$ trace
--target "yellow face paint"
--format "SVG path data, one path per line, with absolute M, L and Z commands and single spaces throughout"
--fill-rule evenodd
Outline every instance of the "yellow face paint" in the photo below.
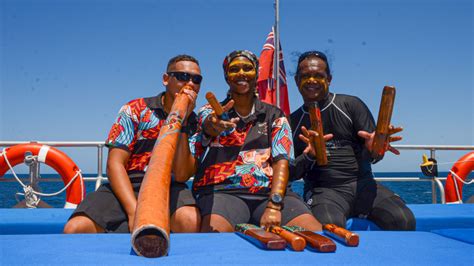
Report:
M 301 86 L 304 86 L 308 84 L 315 83 L 322 85 L 327 89 L 328 85 L 327 79 L 324 77 L 307 76 L 303 76 L 301 79 L 301 83 L 300 81 Z
M 301 78 L 300 83 L 300 87 L 305 88 L 303 87 L 310 86 L 313 84 L 319 85 L 322 89 L 322 93 L 319 93 L 319 94 L 316 100 L 322 100 L 328 92 L 329 88 L 329 84 L 327 79 L 328 78 L 320 76 L 304 75 Z
M 248 59 L 240 58 L 236 58 L 230 63 L 227 71 L 227 75 L 229 80 L 234 80 L 238 77 L 242 77 L 243 76 L 248 80 L 250 80 L 255 79 L 256 75 L 256 70 L 254 66 Z

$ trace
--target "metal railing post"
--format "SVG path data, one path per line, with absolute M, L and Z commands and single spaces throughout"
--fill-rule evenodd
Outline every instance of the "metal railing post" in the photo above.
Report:
M 437 203 L 437 198 L 436 183 L 435 178 L 437 177 L 433 177 L 431 181 L 432 191 L 432 203 L 435 204 Z M 431 148 L 433 149 L 430 149 L 430 157 L 434 159 L 435 159 L 435 149 Z
M 97 146 L 98 150 L 97 156 L 98 160 L 98 163 L 97 168 L 98 174 L 96 182 L 95 189 L 96 190 L 99 188 L 102 183 L 103 175 L 102 176 L 103 170 L 103 146 L 104 145 L 100 144 Z

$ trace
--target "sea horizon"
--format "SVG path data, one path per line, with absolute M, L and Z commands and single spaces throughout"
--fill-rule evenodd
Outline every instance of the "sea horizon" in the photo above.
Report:
M 429 180 L 430 178 L 425 176 L 420 172 L 374 172 L 374 177 L 421 177 L 423 181 L 414 182 L 412 181 L 384 181 L 379 182 L 393 191 L 397 194 L 408 204 L 428 204 L 432 203 L 432 199 L 431 182 L 423 180 Z M 11 208 L 18 202 L 15 197 L 16 192 L 22 193 L 21 185 L 15 181 L 12 174 L 7 174 L 3 177 L 0 177 L 0 208 Z M 58 181 L 46 182 L 40 182 L 40 187 L 43 193 L 52 193 L 60 190 L 65 185 L 58 179 Z M 65 201 L 65 193 L 63 192 L 57 196 L 51 197 L 42 197 L 43 200 L 54 208 L 62 208 Z M 463 201 L 466 202 L 470 197 L 474 196 L 474 185 L 463 185 Z M 297 181 L 292 183 L 292 189 L 301 196 L 303 193 L 303 182 Z M 85 181 L 87 194 L 95 190 L 95 181 Z M 42 174 L 41 177 L 46 179 L 59 178 L 57 174 Z M 96 177 L 97 173 L 85 173 L 83 177 Z M 439 172 L 439 177 L 446 177 L 449 172 Z M 17 174 L 21 178 L 27 178 L 29 174 Z M 437 192 L 437 202 L 441 203 L 439 190 Z M 469 180 L 474 178 L 474 173 L 471 173 L 468 177 Z M 18 196 L 19 200 L 23 199 L 23 196 Z M 186 183 L 190 186 L 190 181 Z

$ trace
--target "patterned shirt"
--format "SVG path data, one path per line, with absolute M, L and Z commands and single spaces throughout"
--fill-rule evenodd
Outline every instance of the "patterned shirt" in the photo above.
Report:
M 272 163 L 284 159 L 292 162 L 294 158 L 290 126 L 283 112 L 278 108 L 255 99 L 254 113 L 245 118 L 241 118 L 236 128 L 223 132 L 218 136 L 211 139 L 208 147 L 203 147 L 203 138 L 202 123 L 213 110 L 208 104 L 199 109 L 198 119 L 198 131 L 190 140 L 190 148 L 192 153 L 198 161 L 198 169 L 194 179 L 193 188 L 196 193 L 207 193 L 213 191 L 224 191 L 259 193 L 265 194 L 270 191 L 273 174 Z M 228 113 L 230 119 L 239 116 L 233 108 Z
M 123 149 L 131 153 L 126 168 L 128 175 L 145 172 L 150 159 L 152 150 L 159 135 L 161 127 L 166 120 L 168 114 L 164 111 L 164 107 L 161 100 L 164 95 L 164 91 L 157 96 L 146 98 L 141 98 L 133 100 L 124 105 L 120 110 L 117 118 L 111 129 L 106 142 L 106 146 L 110 148 L 118 148 Z M 197 124 L 196 115 L 193 111 L 188 119 L 188 127 L 192 135 L 196 130 Z

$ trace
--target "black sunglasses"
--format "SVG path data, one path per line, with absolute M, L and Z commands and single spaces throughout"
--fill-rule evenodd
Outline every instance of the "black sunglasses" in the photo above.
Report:
M 167 74 L 174 77 L 179 81 L 185 82 L 189 82 L 191 79 L 193 83 L 199 85 L 202 81 L 202 76 L 198 74 L 192 74 L 184 72 L 168 72 Z

